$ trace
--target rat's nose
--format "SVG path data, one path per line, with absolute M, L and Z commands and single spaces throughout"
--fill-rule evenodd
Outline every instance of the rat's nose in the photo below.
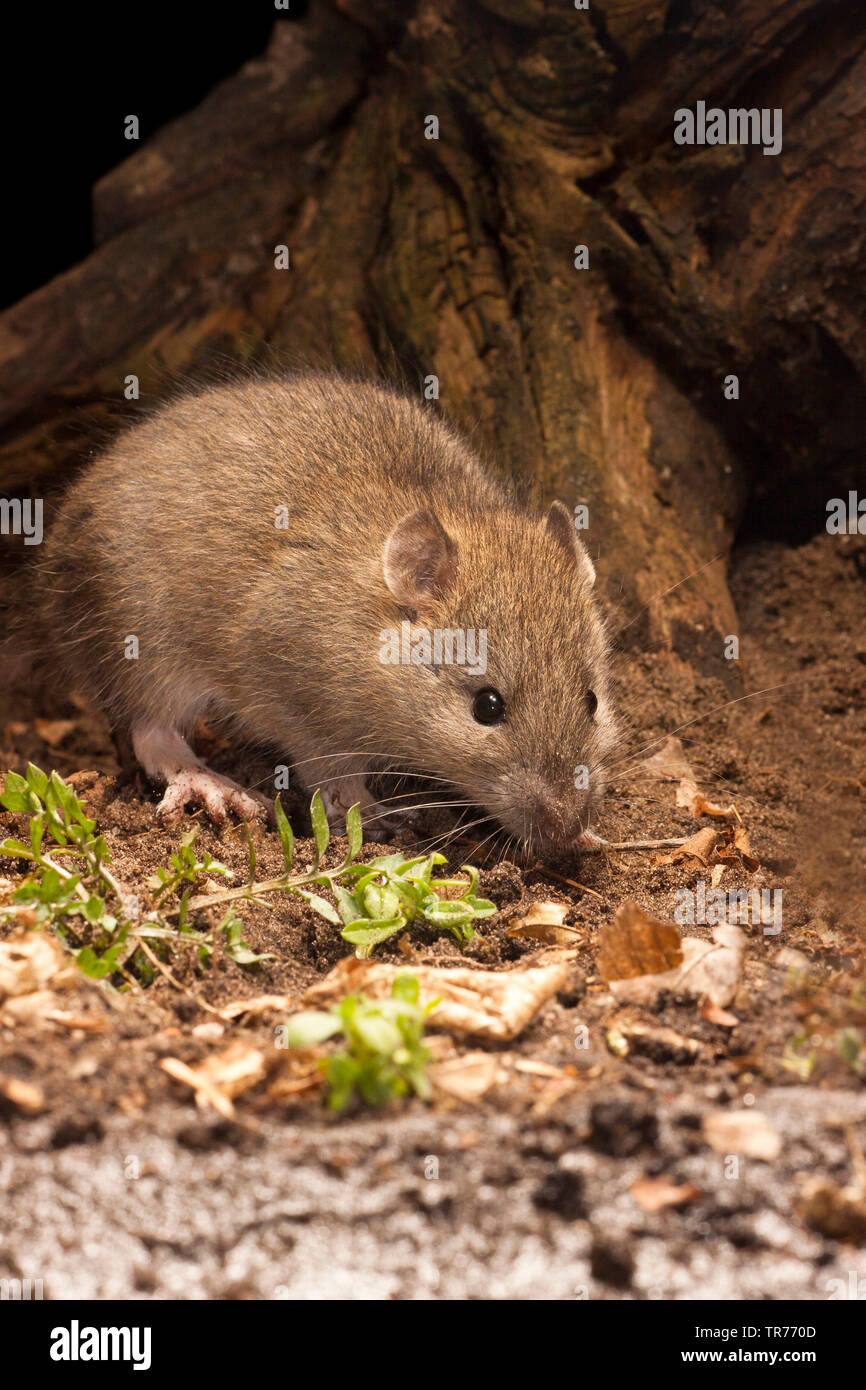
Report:
M 584 827 L 582 816 L 583 806 L 565 805 L 550 793 L 540 792 L 533 799 L 530 812 L 530 821 L 533 833 L 544 843 L 552 847 L 564 849 L 576 843 Z
M 532 813 L 532 824 L 538 835 L 547 842 L 562 844 L 571 838 L 571 827 L 561 805 L 550 796 L 542 795 L 537 797 Z

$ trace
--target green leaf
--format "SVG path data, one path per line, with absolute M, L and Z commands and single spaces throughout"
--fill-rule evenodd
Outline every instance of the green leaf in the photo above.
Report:
M 0 842 L 0 852 L 7 854 L 29 859 L 33 858 L 32 848 L 15 839 L 10 838 Z
M 79 951 L 76 957 L 77 963 L 83 974 L 90 978 L 101 979 L 113 973 L 117 967 L 118 958 L 125 943 L 121 940 L 114 944 L 100 957 L 88 946 Z
M 99 922 L 105 912 L 106 905 L 104 900 L 97 895 L 93 894 L 81 906 L 82 915 L 90 922 L 94 924 Z
M 366 867 L 373 871 L 393 872 L 409 866 L 400 853 L 394 853 L 392 854 L 378 857 L 370 862 Z
M 245 941 L 227 943 L 225 947 L 226 954 L 237 964 L 243 966 L 253 965 L 269 959 L 277 959 L 273 952 L 256 953 Z
M 59 845 L 64 846 L 68 845 L 69 840 L 62 823 L 50 806 L 46 806 L 45 815 L 46 826 L 54 839 Z
M 465 897 L 462 901 L 467 902 L 472 909 L 475 917 L 488 917 L 495 914 L 498 910 L 496 904 L 489 900 L 481 898 L 469 897 Z
M 359 802 L 349 809 L 346 819 L 346 830 L 348 842 L 348 860 L 354 859 L 361 850 L 363 842 L 363 828 Z
M 337 925 L 342 925 L 342 918 L 332 904 L 322 897 L 316 894 L 306 892 L 302 890 L 296 890 L 320 916 Z
M 406 925 L 406 919 L 402 915 L 391 921 L 381 923 L 366 921 L 363 926 L 352 924 L 343 929 L 341 936 L 356 947 L 356 956 L 361 959 L 368 958 L 375 946 L 390 937 Z
M 364 916 L 363 912 L 356 902 L 355 897 L 339 884 L 332 884 L 332 890 L 336 899 L 337 907 L 342 922 L 346 925 Z
M 328 1104 L 332 1110 L 342 1110 L 351 1099 L 360 1076 L 360 1066 L 347 1052 L 341 1052 L 329 1059 L 326 1073 L 329 1091 Z
M 34 857 L 39 859 L 45 828 L 44 818 L 40 815 L 33 815 L 30 820 L 30 839 Z
M 315 863 L 317 866 L 327 848 L 330 838 L 330 832 L 326 813 L 319 790 L 315 791 L 311 803 L 311 818 L 316 850 L 315 857 Z
M 318 1044 L 342 1031 L 342 1021 L 332 1013 L 317 1011 L 303 1011 L 291 1016 L 288 1021 L 287 1038 L 289 1047 L 302 1047 Z
M 375 883 L 371 883 L 363 891 L 362 899 L 365 912 L 370 919 L 377 920 L 390 920 L 395 918 L 399 915 L 401 907 L 400 901 L 394 890 L 389 887 L 383 887 Z
M 28 811 L 28 801 L 25 795 L 16 790 L 9 789 L 8 784 L 8 778 L 12 774 L 7 775 L 7 787 L 0 799 L 0 804 L 9 812 L 15 814 L 19 814 Z
M 392 984 L 392 998 L 414 1005 L 418 1004 L 420 989 L 417 977 L 408 971 L 403 971 L 397 974 Z
M 354 1022 L 353 1030 L 366 1046 L 373 1051 L 382 1053 L 389 1057 L 401 1046 L 402 1038 L 399 1029 L 389 1020 L 380 1015 L 371 1013 L 359 1016 Z
M 48 777 L 44 772 L 31 762 L 28 765 L 26 772 L 26 781 L 31 790 L 40 798 L 44 798 L 48 784 Z
M 469 883 L 463 896 L 468 899 L 475 895 L 479 879 L 479 872 L 474 866 L 466 865 L 462 865 L 460 870 L 469 876 Z
M 294 844 L 292 829 L 281 803 L 280 796 L 278 793 L 274 804 L 276 823 L 281 838 L 285 868 L 287 875 L 291 870 Z
M 425 919 L 434 924 L 452 926 L 458 923 L 466 923 L 472 921 L 474 914 L 472 907 L 463 900 L 443 901 L 435 899 L 428 899 L 422 910 Z

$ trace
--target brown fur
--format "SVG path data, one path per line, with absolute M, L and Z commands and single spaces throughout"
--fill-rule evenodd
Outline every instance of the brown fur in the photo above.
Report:
M 573 791 L 574 768 L 589 765 L 592 787 L 612 739 L 606 640 L 586 579 L 556 529 L 528 515 L 487 473 L 458 435 L 430 410 L 376 385 L 312 372 L 284 379 L 252 379 L 185 396 L 124 433 L 72 486 L 50 531 L 40 572 L 47 632 L 74 680 L 104 707 L 120 736 L 138 723 L 169 724 L 185 735 L 209 705 L 230 712 L 253 734 L 288 750 L 308 787 L 337 774 L 367 771 L 379 758 L 446 778 L 522 838 L 547 839 L 535 810 L 540 798 L 565 837 L 587 819 L 586 798 Z M 426 627 L 487 629 L 488 674 L 472 678 L 459 666 L 382 665 L 379 634 L 407 617 L 384 583 L 382 556 L 389 534 L 407 512 L 430 507 L 457 548 L 456 576 L 446 592 L 436 592 L 423 619 Z M 489 685 L 506 698 L 506 722 L 487 728 L 471 717 L 472 694 Z M 139 660 L 124 659 L 124 641 L 132 633 L 140 640 Z M 585 693 L 591 686 L 600 701 L 594 721 L 587 713 Z M 289 529 L 275 527 L 275 508 L 289 508 Z

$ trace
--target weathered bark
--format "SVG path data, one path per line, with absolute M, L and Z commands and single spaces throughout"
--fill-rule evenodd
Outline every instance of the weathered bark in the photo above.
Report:
M 414 390 L 429 373 L 439 377 L 443 409 L 470 429 L 495 466 L 533 476 L 544 493 L 590 504 L 589 540 L 604 579 L 631 611 L 697 569 L 634 633 L 723 667 L 720 635 L 737 629 L 721 566 L 750 487 L 784 504 L 786 484 L 806 492 L 828 463 L 845 479 L 859 460 L 866 406 L 866 259 L 862 256 L 866 167 L 866 13 L 844 0 L 612 1 L 583 11 L 539 0 L 340 0 L 334 9 L 313 0 L 309 21 L 276 30 L 268 53 L 215 90 L 200 108 L 161 131 L 95 189 L 96 249 L 86 261 L 0 317 L 0 477 L 4 488 L 46 489 L 73 466 L 109 417 L 123 418 L 122 379 L 136 373 L 145 399 L 160 395 L 176 375 L 221 356 L 244 361 L 268 354 L 401 374 Z M 674 111 L 696 103 L 783 108 L 785 148 L 776 158 L 747 146 L 678 147 L 673 140 Z M 730 372 L 740 377 L 740 400 L 724 400 L 721 384 Z M 278 242 L 291 249 L 291 271 L 273 268 Z M 574 269 L 573 247 L 589 246 L 590 270 Z M 424 138 L 428 115 L 439 117 L 439 140 Z

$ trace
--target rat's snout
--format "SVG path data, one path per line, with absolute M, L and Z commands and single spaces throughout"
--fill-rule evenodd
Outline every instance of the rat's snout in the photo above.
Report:
M 525 840 L 551 852 L 563 852 L 570 848 L 577 849 L 579 838 L 586 827 L 589 805 L 588 797 L 579 793 L 565 800 L 547 789 L 529 791 L 525 804 L 526 814 L 526 827 Z

